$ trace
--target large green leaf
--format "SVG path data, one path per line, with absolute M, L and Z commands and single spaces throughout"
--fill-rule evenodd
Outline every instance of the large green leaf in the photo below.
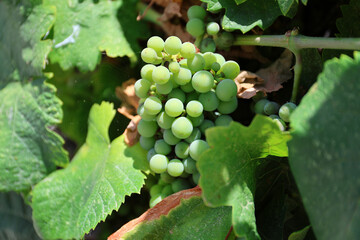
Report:
M 208 9 L 212 11 L 216 11 L 222 8 L 225 8 L 225 14 L 222 21 L 222 27 L 227 30 L 235 30 L 239 29 L 244 33 L 249 31 L 256 26 L 258 26 L 263 29 L 264 29 L 270 26 L 278 16 L 282 15 L 282 13 L 277 2 L 277 1 L 250 0 L 238 5 L 232 0 L 201 0 L 209 4 Z
M 96 226 L 98 222 L 104 220 L 113 210 L 117 210 L 124 200 L 125 196 L 134 193 L 139 193 L 144 181 L 145 175 L 140 170 L 136 170 L 133 165 L 134 163 L 133 156 L 140 158 L 146 158 L 146 152 L 139 145 L 129 148 L 124 144 L 123 136 L 117 137 L 111 144 L 108 136 L 108 128 L 115 114 L 112 104 L 104 102 L 101 105 L 95 104 L 90 111 L 89 119 L 88 123 L 89 127 L 86 143 L 80 149 L 66 169 L 60 170 L 52 174 L 35 186 L 33 193 L 33 201 L 32 206 L 34 210 L 33 217 L 41 235 L 46 239 L 65 239 L 80 238 Z
M 311 224 L 318 239 L 360 239 L 360 181 L 358 176 L 360 171 L 360 153 L 359 149 L 360 135 L 360 126 L 359 122 L 360 116 L 360 99 L 358 95 L 360 88 L 359 80 L 360 76 L 360 53 L 355 53 L 355 59 L 343 55 L 340 59 L 334 59 L 326 62 L 324 71 L 320 74 L 317 82 L 303 99 L 301 103 L 291 117 L 292 135 L 293 139 L 289 143 L 289 155 L 290 165 L 301 194 L 304 204 L 309 216 Z
M 360 28 L 359 24 L 353 24 L 360 21 L 360 1 L 358 0 L 350 0 L 349 4 L 341 6 L 341 10 L 344 17 L 337 19 L 336 24 L 338 29 L 340 33 L 336 36 L 343 37 L 360 37 Z
M 297 8 L 298 2 L 298 0 L 277 0 L 279 7 L 283 15 L 286 16 L 288 14 L 292 7 L 293 8 Z
M 141 223 L 136 228 L 125 235 L 123 239 L 140 239 L 144 240 L 163 239 L 185 240 L 190 239 L 225 239 L 226 236 L 231 226 L 231 208 L 227 207 L 210 208 L 205 205 L 201 197 L 193 197 L 188 199 L 182 200 L 180 205 L 171 210 L 166 216 L 162 216 L 158 219 Z
M 12 192 L 7 193 L 0 193 L 0 239 L 7 240 L 25 240 L 23 239 L 32 240 L 40 240 L 39 236 L 37 235 L 33 226 L 32 217 L 32 211 L 30 207 L 24 204 L 24 202 L 21 196 Z
M 289 134 L 281 132 L 279 128 L 270 118 L 257 115 L 249 127 L 233 122 L 229 127 L 216 127 L 207 130 L 206 137 L 211 149 L 207 150 L 201 157 L 198 163 L 199 172 L 201 173 L 200 184 L 203 190 L 203 196 L 205 201 L 208 205 L 213 207 L 226 206 L 232 206 L 232 220 L 234 229 L 238 236 L 246 236 L 247 239 L 259 239 L 255 219 L 254 193 L 256 184 L 255 179 L 255 173 L 258 165 L 265 161 L 260 159 L 269 155 L 280 156 L 287 156 L 287 148 L 286 143 L 289 138 Z
M 44 0 L 43 5 L 47 7 L 50 6 L 56 8 L 56 20 L 54 24 L 54 31 L 53 36 L 54 44 L 54 48 L 50 55 L 50 60 L 59 63 L 63 69 L 68 69 L 74 66 L 78 67 L 81 71 L 93 70 L 101 58 L 101 51 L 105 51 L 107 55 L 111 57 L 127 56 L 136 61 L 136 57 L 124 33 L 124 27 L 128 28 L 131 26 L 121 26 L 117 18 L 117 11 L 125 1 L 110 1 L 102 0 L 97 3 L 91 0 L 80 1 L 76 0 L 69 1 L 49 0 Z M 140 33 L 136 29 L 132 29 L 131 35 L 138 37 Z M 127 9 L 122 11 L 134 11 L 136 7 Z
M 17 191 L 26 190 L 38 182 L 51 172 L 55 170 L 57 166 L 65 166 L 68 162 L 68 155 L 62 147 L 64 140 L 49 128 L 57 124 L 62 120 L 61 102 L 55 95 L 56 90 L 52 85 L 48 84 L 42 79 L 37 79 L 30 83 L 23 85 L 19 82 L 10 83 L 0 91 L 0 187 L 0 191 L 8 191 L 13 190 Z

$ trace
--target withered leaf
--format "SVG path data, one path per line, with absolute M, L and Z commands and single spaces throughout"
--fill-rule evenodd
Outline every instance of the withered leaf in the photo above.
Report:
M 248 99 L 254 96 L 257 92 L 261 91 L 265 93 L 276 91 L 282 88 L 282 83 L 292 78 L 293 74 L 291 70 L 293 55 L 290 50 L 286 49 L 277 60 L 268 67 L 263 69 L 258 70 L 255 74 L 247 71 L 243 71 L 234 79 L 238 87 L 238 92 L 237 96 L 240 98 L 244 98 Z

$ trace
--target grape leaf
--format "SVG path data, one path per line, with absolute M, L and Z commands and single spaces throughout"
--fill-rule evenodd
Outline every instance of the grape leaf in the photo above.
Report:
M 13 192 L 7 193 L 0 193 L 0 239 L 7 240 L 18 240 L 22 239 L 33 240 L 40 240 L 39 236 L 37 235 L 33 226 L 32 219 L 32 211 L 30 207 L 24 204 L 24 202 L 21 196 Z
M 272 120 L 267 117 L 258 115 L 254 119 L 250 126 L 246 127 L 238 123 L 233 122 L 227 127 L 217 127 L 206 130 L 206 138 L 211 148 L 203 153 L 198 163 L 199 171 L 201 175 L 200 180 L 200 185 L 203 191 L 203 197 L 206 203 L 212 207 L 227 206 L 232 206 L 232 221 L 235 231 L 238 236 L 244 236 L 248 239 L 260 239 L 257 230 L 255 220 L 255 210 L 253 197 L 255 189 L 255 172 L 258 165 L 262 163 L 261 159 L 269 155 L 280 156 L 287 156 L 287 148 L 286 143 L 289 138 L 289 134 L 281 132 L 277 125 Z
M 5 1 L 1 1 L 0 4 L 0 72 L 0 88 L 4 87 L 7 83 L 15 79 L 18 80 L 22 79 L 26 79 L 31 76 L 39 75 L 41 71 L 40 69 L 35 69 L 30 65 L 26 64 L 22 56 L 22 49 L 30 46 L 20 35 L 21 22 L 23 22 L 23 17 L 20 13 L 20 7 L 10 4 Z
M 215 13 L 219 11 L 223 8 L 220 2 L 218 1 L 220 0 L 200 0 L 203 2 L 207 4 L 207 11 L 213 12 Z
M 62 113 L 60 100 L 55 95 L 56 89 L 51 85 L 46 83 L 43 79 L 37 79 L 30 83 L 23 85 L 19 82 L 14 82 L 10 83 L 0 91 L 0 167 L 0 191 L 8 191 L 12 190 L 17 191 L 26 190 L 38 182 L 51 172 L 55 170 L 57 166 L 65 166 L 68 162 L 68 155 L 62 147 L 64 140 L 54 132 L 50 130 L 51 126 L 59 123 L 62 118 Z
M 236 3 L 238 5 L 247 1 L 248 0 L 234 0 Z
M 147 239 L 151 240 L 156 239 L 174 239 L 178 240 L 197 239 L 225 239 L 226 236 L 231 226 L 231 208 L 227 207 L 210 208 L 205 205 L 201 197 L 194 197 L 182 200 L 181 204 L 171 210 L 167 215 L 151 221 L 141 223 L 131 231 L 124 235 L 122 239 Z
M 284 16 L 288 16 L 287 15 L 292 8 L 297 8 L 298 2 L 298 0 L 277 0 L 279 6 L 281 11 Z
M 89 127 L 86 143 L 82 146 L 66 169 L 57 171 L 52 174 L 35 186 L 33 193 L 33 217 L 40 234 L 46 239 L 64 239 L 81 238 L 86 233 L 96 226 L 98 222 L 102 221 L 114 210 L 118 210 L 126 195 L 133 193 L 139 193 L 144 181 L 145 175 L 133 167 L 133 157 L 146 159 L 146 152 L 141 148 L 139 144 L 129 148 L 124 144 L 123 135 L 110 142 L 108 135 L 108 128 L 115 114 L 112 104 L 104 102 L 100 105 L 96 104 L 91 108 L 88 121 Z
M 222 21 L 222 25 L 223 29 L 228 30 L 235 30 L 239 29 L 244 33 L 249 31 L 256 26 L 258 26 L 263 29 L 269 27 L 278 16 L 282 15 L 278 3 L 275 1 L 251 0 L 238 5 L 232 0 L 201 0 L 209 4 L 208 10 L 213 11 L 217 11 L 222 8 L 225 8 L 225 14 Z
M 358 24 L 354 24 L 355 22 L 359 22 L 360 20 L 360 1 L 356 0 L 350 0 L 349 4 L 341 6 L 341 10 L 344 17 L 337 19 L 336 24 L 340 34 L 336 35 L 339 37 L 360 37 L 360 27 Z
M 78 67 L 82 71 L 93 70 L 101 58 L 101 51 L 105 51 L 109 57 L 128 56 L 133 60 L 137 60 L 135 54 L 125 36 L 121 25 L 117 19 L 117 11 L 125 1 L 107 1 L 103 0 L 95 3 L 91 0 L 79 1 L 77 0 L 66 2 L 55 0 L 44 0 L 43 5 L 47 7 L 51 6 L 56 8 L 56 20 L 54 24 L 54 32 L 53 36 L 54 44 L 54 48 L 50 55 L 50 61 L 59 63 L 62 68 L 66 70 L 74 66 Z M 131 33 L 138 37 L 139 32 L 133 30 Z M 127 12 L 133 9 L 126 9 Z
M 359 108 L 360 102 L 358 95 L 360 88 L 358 82 L 360 75 L 360 54 L 356 53 L 354 59 L 344 55 L 339 59 L 328 60 L 325 64 L 324 70 L 319 76 L 317 82 L 309 91 L 291 117 L 292 139 L 289 143 L 289 157 L 290 165 L 300 192 L 306 210 L 317 239 L 360 239 L 360 204 L 358 200 L 360 196 L 360 182 L 358 176 L 360 169 L 360 154 L 358 146 L 360 139 L 360 125 L 358 121 L 360 114 Z

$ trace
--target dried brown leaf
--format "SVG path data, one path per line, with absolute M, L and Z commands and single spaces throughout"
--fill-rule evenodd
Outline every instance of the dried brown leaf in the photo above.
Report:
M 160 202 L 152 208 L 148 210 L 139 217 L 131 221 L 124 225 L 117 231 L 107 238 L 109 240 L 121 240 L 125 234 L 135 228 L 139 224 L 157 219 L 163 215 L 167 215 L 169 211 L 178 206 L 181 200 L 190 198 L 196 196 L 201 196 L 201 189 L 198 185 L 197 187 L 190 189 L 181 191 L 171 195 L 167 197 Z
M 132 118 L 128 125 L 123 134 L 125 143 L 129 146 L 132 146 L 138 142 L 140 136 L 137 130 L 137 125 L 141 119 L 142 118 L 138 115 L 130 117 Z M 118 112 L 126 116 L 127 113 L 122 112 L 122 109 L 120 108 L 119 107 Z
M 136 109 L 138 108 L 139 104 L 139 98 L 136 96 L 135 91 L 134 85 L 136 81 L 136 80 L 132 78 L 122 84 L 121 87 L 116 87 L 116 88 L 115 92 L 117 96 L 122 102 L 122 106 L 126 107 L 128 109 L 129 113 L 133 115 L 136 114 Z
M 175 16 L 177 17 L 181 17 L 183 15 L 180 12 L 181 6 L 181 2 L 174 2 L 172 1 L 166 6 L 162 15 L 159 19 L 159 20 L 163 22 L 167 21 L 171 19 Z
M 254 96 L 257 92 L 261 91 L 265 93 L 276 91 L 282 88 L 282 83 L 292 78 L 293 74 L 291 70 L 293 55 L 290 50 L 286 49 L 276 61 L 268 67 L 260 70 L 255 73 L 255 74 L 247 71 L 243 71 L 234 79 L 238 87 L 238 94 L 237 94 L 239 98 L 244 98 L 248 99 Z

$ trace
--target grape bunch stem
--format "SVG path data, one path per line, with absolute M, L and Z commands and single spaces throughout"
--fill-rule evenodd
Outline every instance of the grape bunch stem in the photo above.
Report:
M 286 48 L 293 52 L 295 56 L 296 60 L 294 68 L 294 81 L 292 94 L 291 98 L 291 102 L 296 102 L 298 87 L 300 82 L 300 78 L 302 69 L 302 64 L 300 50 L 307 48 L 332 49 L 353 50 L 360 50 L 360 38 L 334 38 L 314 37 L 310 37 L 302 35 L 297 34 L 296 29 L 289 34 L 268 36 L 260 35 L 262 36 L 257 35 L 241 36 L 237 37 L 233 45 L 251 45 L 260 46 L 279 47 Z

